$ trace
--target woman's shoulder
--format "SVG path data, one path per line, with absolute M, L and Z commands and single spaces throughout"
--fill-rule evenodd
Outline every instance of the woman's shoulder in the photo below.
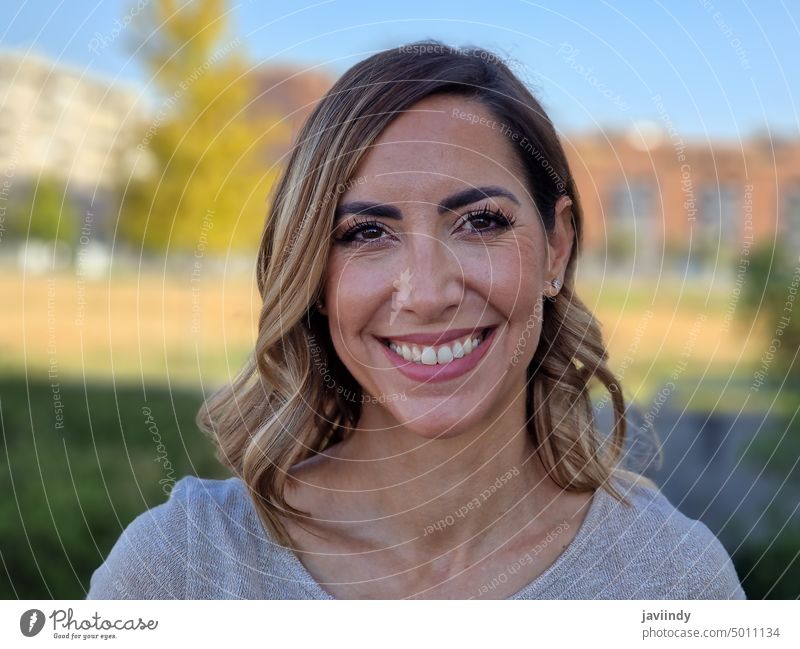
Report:
M 224 534 L 231 523 L 241 525 L 236 519 L 247 519 L 252 510 L 249 505 L 246 489 L 240 479 L 233 477 L 221 480 L 185 476 L 175 483 L 166 501 L 140 514 L 126 526 L 103 563 L 92 575 L 87 599 L 177 599 L 186 597 L 190 549 L 189 539 L 198 531 L 213 543 L 214 538 Z
M 613 484 L 629 504 L 625 505 L 607 493 L 603 494 L 606 505 L 599 527 L 603 530 L 606 551 L 625 569 L 621 574 L 638 574 L 643 580 L 641 588 L 643 594 L 632 597 L 644 600 L 656 592 L 663 592 L 666 598 L 689 599 L 744 599 L 745 596 L 729 554 L 716 536 L 703 522 L 690 518 L 673 505 L 657 486 L 639 477 L 624 475 L 613 477 Z
M 202 478 L 195 476 L 189 475 L 183 477 L 176 483 L 171 495 L 178 491 L 178 501 L 187 505 L 194 513 L 215 516 L 223 512 L 235 511 L 245 507 L 249 503 L 246 485 L 239 477 L 232 477 L 225 479 Z

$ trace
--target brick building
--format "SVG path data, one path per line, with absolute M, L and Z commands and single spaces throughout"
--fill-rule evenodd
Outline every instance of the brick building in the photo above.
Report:
M 736 256 L 743 246 L 767 244 L 777 238 L 800 250 L 800 140 L 780 140 L 756 136 L 739 141 L 685 141 L 653 128 L 643 127 L 630 133 L 606 132 L 564 136 L 563 140 L 583 203 L 586 225 L 586 252 L 602 255 L 634 254 L 655 264 L 662 256 L 692 249 L 692 262 L 702 264 L 721 256 Z

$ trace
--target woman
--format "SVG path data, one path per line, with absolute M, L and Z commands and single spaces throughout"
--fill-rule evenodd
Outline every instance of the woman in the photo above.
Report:
M 185 477 L 177 483 L 167 502 L 141 515 L 129 526 L 93 578 L 89 598 L 477 598 L 626 598 L 633 599 L 744 598 L 728 553 L 707 527 L 680 514 L 650 482 L 621 468 L 625 434 L 622 390 L 608 367 L 606 350 L 596 321 L 575 294 L 574 279 L 582 221 L 579 197 L 555 129 L 535 98 L 497 57 L 482 49 L 456 49 L 429 40 L 379 53 L 351 68 L 324 97 L 303 126 L 275 194 L 258 254 L 258 286 L 263 300 L 256 349 L 235 383 L 211 397 L 198 415 L 199 425 L 218 440 L 219 458 L 237 476 L 221 481 Z M 595 427 L 587 391 L 592 378 L 608 391 L 615 418 L 612 434 L 604 438 Z

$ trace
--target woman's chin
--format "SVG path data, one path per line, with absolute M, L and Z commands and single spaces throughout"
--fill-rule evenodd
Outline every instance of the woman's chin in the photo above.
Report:
M 440 410 L 429 407 L 406 407 L 400 412 L 394 413 L 403 428 L 410 433 L 428 439 L 446 439 L 458 436 L 474 428 L 478 418 L 476 412 L 467 413 L 463 410 L 456 412 L 452 412 L 452 404 L 448 404 Z

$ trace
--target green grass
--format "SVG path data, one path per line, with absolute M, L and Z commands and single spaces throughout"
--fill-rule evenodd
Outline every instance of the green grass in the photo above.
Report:
M 213 445 L 194 427 L 193 418 L 202 398 L 196 390 L 178 390 L 148 385 L 146 401 L 141 386 L 73 383 L 59 385 L 64 414 L 63 428 L 57 428 L 51 387 L 47 381 L 26 382 L 22 376 L 0 379 L 0 406 L 2 410 L 3 460 L 0 466 L 0 488 L 5 496 L 0 502 L 0 551 L 2 558 L 0 577 L 0 598 L 84 598 L 92 571 L 98 567 L 124 528 L 134 517 L 168 498 L 159 481 L 194 474 L 204 477 L 228 477 L 213 457 Z M 142 408 L 148 405 L 158 428 L 155 436 L 146 426 Z M 164 445 L 171 468 L 156 460 L 158 440 Z

